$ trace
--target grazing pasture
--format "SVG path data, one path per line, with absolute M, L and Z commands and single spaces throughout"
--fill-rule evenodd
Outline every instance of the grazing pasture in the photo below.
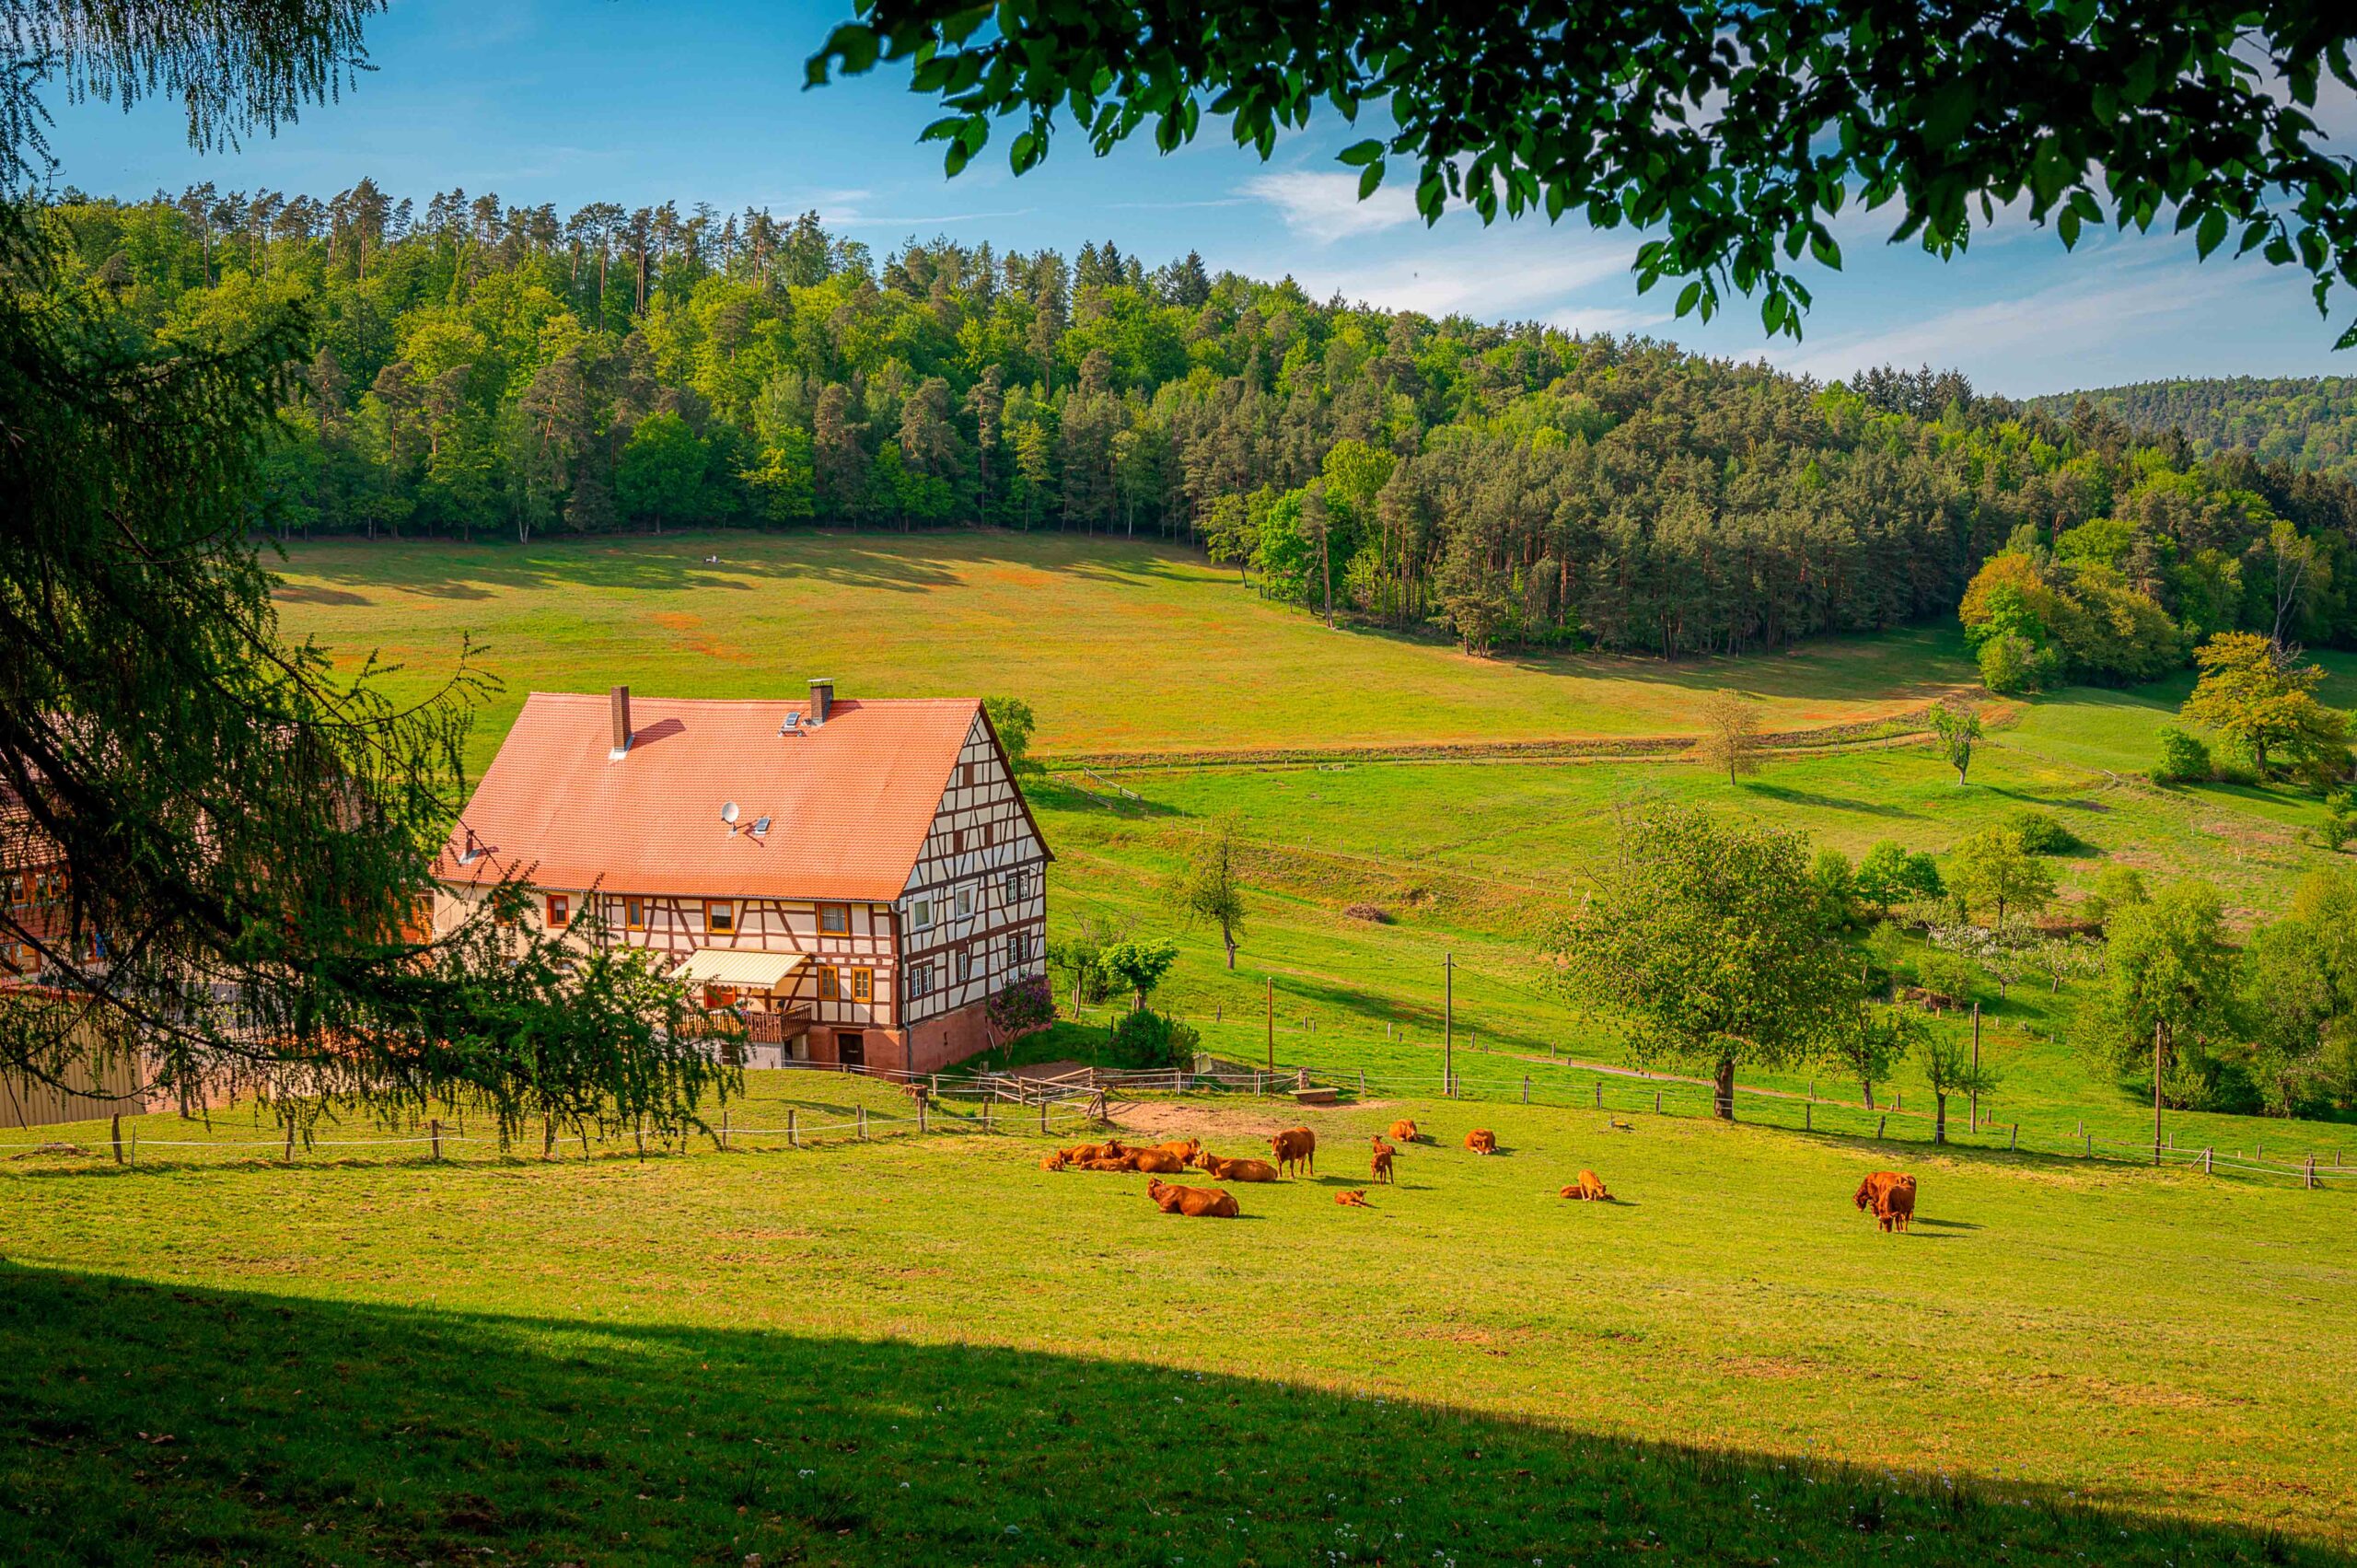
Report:
M 210 1160 L 145 1171 L 50 1156 L 0 1165 L 0 1561 L 446 1562 L 776 1562 L 1132 1561 L 1164 1563 L 1674 1561 L 2147 1562 L 2340 1561 L 2357 1499 L 2357 1431 L 2340 1395 L 2357 1373 L 2349 1196 L 1639 1116 L 1631 1133 L 1585 1111 L 1416 1100 L 1306 1112 L 1321 1144 L 1353 1155 L 1322 1177 L 1233 1187 L 1242 1216 L 1212 1225 L 1156 1212 L 1140 1175 L 1041 1171 L 1050 1139 L 1003 1132 L 551 1164 Z M 881 1084 L 759 1074 L 739 1126 L 795 1102 L 811 1121 L 907 1106 Z M 1293 1113 L 1250 1102 L 1158 1106 L 1150 1136 L 1180 1123 L 1215 1154 L 1254 1155 Z M 1883 1235 L 1852 1201 L 1865 1173 L 1888 1167 L 1919 1178 L 1913 1233 Z M 1433 1141 L 1399 1146 L 1397 1185 L 1368 1188 L 1355 1153 L 1403 1117 Z M 1558 1190 L 1589 1169 L 1616 1201 L 1566 1203 Z M 1475 1125 L 1495 1132 L 1495 1157 L 1461 1147 Z

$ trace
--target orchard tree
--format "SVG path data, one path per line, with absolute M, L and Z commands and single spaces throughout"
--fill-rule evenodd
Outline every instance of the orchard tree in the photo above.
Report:
M 1844 1018 L 1842 1027 L 1827 1040 L 1824 1057 L 1827 1063 L 1850 1074 L 1859 1084 L 1864 1109 L 1876 1109 L 1875 1085 L 1887 1080 L 1895 1064 L 1916 1050 L 1931 1027 L 1921 1013 L 1895 1006 L 1876 1010 L 1859 1005 Z
M 1665 808 L 1633 818 L 1583 905 L 1562 923 L 1553 940 L 1563 984 L 1581 999 L 1617 1012 L 1634 1061 L 1670 1059 L 1703 1064 L 1713 1074 L 1715 1114 L 1732 1120 L 1737 1063 L 1773 1068 L 1817 1055 L 1846 1026 L 1856 994 L 1833 918 L 1812 876 L 1805 840 L 1794 834 L 1745 826 L 1722 826 L 1692 808 Z
M 1127 938 L 1105 947 L 1096 958 L 1097 965 L 1109 981 L 1132 993 L 1133 1011 L 1143 1010 L 1151 993 L 1157 988 L 1178 958 L 1178 946 L 1167 939 Z
M 1828 0 L 1798 6 L 1709 0 L 1426 7 L 1344 0 L 1295 13 L 1247 0 L 1205 0 L 1184 10 L 1016 0 L 853 0 L 853 14 L 807 64 L 808 84 L 906 61 L 911 87 L 946 111 L 924 129 L 953 177 L 984 149 L 995 121 L 1016 120 L 1008 160 L 1018 176 L 1045 158 L 1062 117 L 1101 156 L 1145 125 L 1166 155 L 1190 140 L 1207 116 L 1264 158 L 1325 106 L 1349 122 L 1377 110 L 1385 129 L 1341 149 L 1363 201 L 1406 164 L 1418 213 L 1433 224 L 1457 201 L 1491 221 L 1502 213 L 1658 231 L 1634 252 L 1639 292 L 1679 277 L 1676 312 L 1711 318 L 1734 292 L 1760 295 L 1763 326 L 1796 335 L 1811 294 L 1791 265 L 1805 253 L 1829 269 L 1842 261 L 1835 226 L 1852 203 L 1887 215 L 1891 237 L 1948 258 L 2014 202 L 2071 248 L 2088 226 L 2150 226 L 2165 213 L 2205 256 L 2225 244 L 2309 273 L 2320 312 L 2334 284 L 2357 282 L 2357 181 L 2315 113 L 2326 73 L 2348 86 L 2357 12 L 2305 0 L 2259 0 L 2239 6 L 2018 0 L 1929 8 L 1912 0 Z
M 1972 1051 L 1960 1036 L 1927 1023 L 1914 1043 L 1914 1057 L 1933 1089 L 1935 1108 L 1934 1144 L 1945 1144 L 1947 1121 L 1946 1101 L 1951 1095 L 1964 1095 L 1974 1098 L 1992 1093 L 2000 1086 L 2001 1074 L 1990 1063 L 1974 1062 Z
M 1893 905 L 1906 900 L 1937 899 L 1946 891 L 1935 859 L 1925 852 L 1910 853 L 1898 842 L 1886 840 L 1873 845 L 1856 868 L 1853 880 L 1857 893 L 1874 903 L 1886 918 Z
M 2029 853 L 2020 831 L 1992 826 L 1963 841 L 1951 853 L 1945 877 L 1948 888 L 1968 911 L 1977 908 L 1990 911 L 1991 928 L 2003 927 L 2009 912 L 2034 913 L 2050 905 L 2056 892 L 2055 875 L 2044 861 Z
M 1732 690 L 1721 689 L 1705 699 L 1701 711 L 1702 734 L 1694 749 L 1697 759 L 1716 771 L 1724 771 L 1732 786 L 1742 776 L 1758 773 L 1764 745 L 1759 726 L 1757 704 Z
M 2228 1033 L 2235 966 L 2217 889 L 2204 881 L 2186 881 L 2165 888 L 2146 901 L 2116 908 L 2108 920 L 2106 987 L 2093 1012 L 2090 1045 L 2105 1064 L 2126 1079 L 2157 1070 L 2162 1098 L 2176 1109 L 2196 1108 L 2207 1097 L 2210 1067 L 2205 1042 Z
M 2262 774 L 2270 767 L 2270 749 L 2300 765 L 2345 771 L 2349 734 L 2347 715 L 2320 704 L 2312 694 L 2323 671 L 2298 659 L 2296 654 L 2254 633 L 2232 632 L 2216 634 L 2194 653 L 2200 673 L 2181 714 L 2247 747 Z
M 1964 704 L 1944 700 L 1933 705 L 1930 720 L 1936 739 L 1948 762 L 1956 771 L 1958 787 L 1965 785 L 1974 751 L 1983 734 L 1982 721 L 1977 710 Z
M 1237 868 L 1238 842 L 1233 822 L 1223 819 L 1198 842 L 1173 891 L 1174 900 L 1190 918 L 1210 922 L 1219 928 L 1229 970 L 1234 971 L 1245 919 L 1243 890 Z

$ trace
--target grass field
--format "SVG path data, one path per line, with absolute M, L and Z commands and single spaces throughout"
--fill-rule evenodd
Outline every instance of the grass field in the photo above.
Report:
M 656 696 L 800 696 L 811 676 L 834 676 L 843 696 L 1021 694 L 1038 710 L 1042 752 L 1183 751 L 1690 733 L 1701 698 L 1735 683 L 1762 700 L 1771 729 L 1853 723 L 1914 708 L 1973 674 L 1956 636 L 1920 633 L 1828 643 L 1762 659 L 1678 663 L 1605 657 L 1468 658 L 1430 639 L 1333 632 L 1240 586 L 1235 573 L 1154 544 L 1067 535 L 729 534 L 531 546 L 342 543 L 295 547 L 279 598 L 284 625 L 353 659 L 376 651 L 408 667 L 401 689 L 420 691 L 451 666 L 463 636 L 475 635 L 507 691 L 487 709 L 470 764 L 478 775 L 529 690 L 596 690 L 619 681 Z
M 1070 538 L 725 535 L 550 547 L 321 546 L 296 550 L 281 605 L 287 627 L 354 657 L 380 649 L 422 690 L 472 633 L 507 688 L 475 736 L 479 772 L 528 691 L 630 684 L 660 695 L 789 694 L 828 673 L 850 694 L 1014 693 L 1034 703 L 1050 759 L 1159 753 L 1160 763 L 1057 768 L 1031 795 L 1052 850 L 1051 924 L 1095 916 L 1178 937 L 1183 956 L 1160 997 L 1225 1057 L 1260 1061 L 1273 981 L 1280 1064 L 1309 1063 L 1396 1102 L 1323 1112 L 1326 1179 L 1249 1191 L 1235 1225 L 1160 1217 L 1129 1178 L 1041 1173 L 1039 1139 L 1007 1130 L 628 1159 L 506 1160 L 478 1141 L 447 1166 L 320 1145 L 282 1167 L 250 1119 L 139 1119 L 139 1169 L 84 1156 L 0 1158 L 0 1562 L 1031 1563 L 1918 1562 L 2190 1563 L 2348 1560 L 2357 1512 L 2352 1191 L 1991 1150 L 2149 1135 L 2149 1108 L 2089 1072 L 2073 1039 L 2081 991 L 1985 997 L 1992 1128 L 1926 1147 L 1924 1084 L 1902 1069 L 1890 1143 L 1868 1142 L 1883 1113 L 1747 1095 L 1742 1126 L 1637 1112 L 1624 1133 L 1585 1105 L 1598 1081 L 1632 1111 L 1659 1086 L 1589 1069 L 1620 1060 L 1614 1036 L 1547 987 L 1541 937 L 1626 808 L 1689 800 L 1794 829 L 1854 854 L 1883 837 L 1934 852 L 2025 806 L 2054 811 L 2085 843 L 2061 868 L 2073 891 L 2107 864 L 2217 880 L 2240 921 L 2265 917 L 2325 855 L 2305 838 L 2320 807 L 2282 791 L 2154 788 L 2141 775 L 2185 685 L 2054 694 L 2005 707 L 1965 787 L 1921 741 L 1887 738 L 1785 751 L 1737 787 L 1675 757 L 1355 761 L 1352 747 L 1677 736 L 1716 687 L 1757 695 L 1773 729 L 1870 725 L 1970 678 L 1945 629 L 1689 666 L 1586 658 L 1467 660 L 1441 643 L 1325 630 L 1177 552 Z M 1248 840 L 1248 918 L 1239 969 L 1174 915 L 1166 886 L 1206 827 L 1227 817 Z M 1504 1158 L 1419 1147 L 1365 1214 L 1331 1202 L 1357 1139 L 1405 1109 L 1453 1145 L 1476 1121 L 1498 1131 Z M 758 1074 L 736 1127 L 908 1111 L 883 1085 Z M 2352 1157 L 2350 1128 L 2171 1113 L 2179 1145 Z M 1878 1237 L 1848 1202 L 1862 1170 L 1897 1163 L 1920 1174 L 1925 1221 L 1911 1237 Z M 1265 1104 L 1159 1107 L 1235 1152 L 1272 1124 Z M 1457 1064 L 1479 1101 L 1437 1101 L 1443 955 L 1453 959 Z M 1027 1043 L 1036 1058 L 1094 1051 L 1101 1013 Z M 1604 1209 L 1552 1196 L 1587 1165 L 1624 1201 Z M 1759 1091 L 1852 1095 L 1804 1072 L 1745 1076 Z M 2357 703 L 2357 662 L 2328 657 L 2331 701 Z
M 1916 1232 L 1877 1236 L 1848 1194 L 1891 1150 L 1846 1141 L 1651 1117 L 1625 1134 L 1582 1112 L 1412 1102 L 1322 1112 L 1319 1179 L 1243 1191 L 1244 1221 L 1192 1223 L 1154 1212 L 1137 1178 L 1041 1173 L 1037 1137 L 952 1135 L 683 1157 L 424 1165 L 218 1163 L 125 1172 L 39 1158 L 0 1163 L 0 1561 L 333 1562 L 1132 1562 L 1164 1563 L 1713 1562 L 2338 1562 L 2357 1502 L 2357 1440 L 2341 1395 L 2357 1369 L 2347 1196 L 1964 1153 L 1904 1157 L 1923 1185 Z M 1330 1194 L 1363 1173 L 1353 1141 L 1405 1110 L 1434 1133 L 1364 1214 L 1336 1209 Z M 1276 1122 L 1250 1100 L 1164 1111 L 1236 1152 Z M 907 1107 L 881 1086 L 828 1078 L 807 1111 Z M 813 1080 L 762 1074 L 737 1123 L 768 1121 Z M 1583 1165 L 1598 1168 L 1622 1202 L 1602 1208 L 1553 1196 Z M 1486 1161 L 1453 1146 L 1478 1117 L 1506 1151 Z

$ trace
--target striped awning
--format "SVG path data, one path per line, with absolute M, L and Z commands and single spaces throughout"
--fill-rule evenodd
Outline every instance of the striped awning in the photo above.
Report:
M 737 948 L 701 948 L 694 951 L 674 973 L 674 978 L 691 983 L 729 986 L 754 991 L 772 991 L 805 960 L 805 955 Z

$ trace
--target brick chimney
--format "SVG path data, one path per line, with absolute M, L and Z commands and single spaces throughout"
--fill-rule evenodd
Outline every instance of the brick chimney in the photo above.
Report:
M 830 716 L 833 700 L 833 682 L 831 679 L 812 679 L 809 683 L 810 695 L 807 723 L 815 726 L 823 724 Z
M 612 747 L 609 760 L 620 759 L 625 755 L 633 738 L 631 722 L 629 688 L 625 685 L 617 685 L 611 688 L 610 696 Z

